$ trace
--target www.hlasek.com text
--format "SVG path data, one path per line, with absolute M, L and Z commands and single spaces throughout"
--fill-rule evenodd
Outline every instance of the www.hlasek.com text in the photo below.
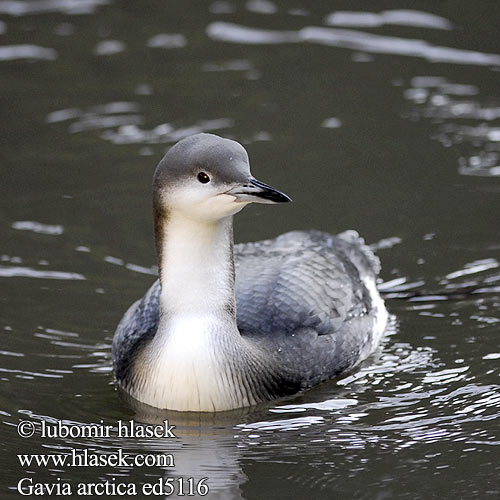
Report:
M 20 465 L 24 468 L 35 467 L 49 467 L 53 468 L 72 467 L 168 467 L 175 467 L 173 454 L 132 454 L 124 453 L 122 449 L 111 453 L 89 453 L 89 449 L 72 449 L 69 454 L 17 454 Z

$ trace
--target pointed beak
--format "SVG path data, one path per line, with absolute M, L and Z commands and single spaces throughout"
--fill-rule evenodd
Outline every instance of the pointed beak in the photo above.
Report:
M 257 180 L 253 177 L 249 177 L 247 182 L 239 185 L 225 192 L 227 194 L 234 196 L 237 201 L 245 202 L 268 203 L 268 204 L 275 203 L 289 202 L 293 200 L 285 194 L 270 186 Z

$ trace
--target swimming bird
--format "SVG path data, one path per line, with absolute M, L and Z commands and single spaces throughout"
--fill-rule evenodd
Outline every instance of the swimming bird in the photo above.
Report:
M 113 340 L 112 353 L 115 376 L 118 385 L 136 399 L 153 407 L 183 411 L 217 412 L 248 406 L 299 392 L 350 370 L 374 351 L 384 331 L 388 314 L 375 285 L 380 266 L 379 261 L 355 231 L 347 231 L 336 236 L 317 231 L 293 231 L 269 240 L 233 245 L 233 216 L 249 203 L 282 203 L 291 201 L 287 195 L 251 176 L 247 151 L 235 141 L 204 133 L 182 139 L 168 151 L 156 168 L 153 181 L 153 207 L 155 240 L 159 266 L 159 278 L 142 298 L 131 306 L 120 321 Z

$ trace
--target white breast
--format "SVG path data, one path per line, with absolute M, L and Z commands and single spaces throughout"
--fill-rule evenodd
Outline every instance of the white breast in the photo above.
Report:
M 155 338 L 142 354 L 136 365 L 136 370 L 147 370 L 148 376 L 144 380 L 144 384 L 137 388 L 141 396 L 135 395 L 141 401 L 153 406 L 181 411 L 220 411 L 257 403 L 252 396 L 243 391 L 238 374 L 239 370 L 234 365 L 234 351 L 238 344 L 228 345 L 224 340 L 227 334 L 220 331 L 222 325 L 218 318 L 208 317 L 185 316 L 171 319 L 160 337 Z M 139 372 L 138 380 L 142 379 Z

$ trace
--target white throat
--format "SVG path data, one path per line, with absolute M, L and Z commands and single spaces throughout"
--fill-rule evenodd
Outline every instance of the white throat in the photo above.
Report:
M 168 220 L 163 228 L 160 269 L 161 289 L 161 310 L 163 315 L 174 316 L 202 317 L 218 315 L 230 308 L 234 309 L 235 300 L 234 293 L 234 281 L 232 217 L 227 217 L 218 221 L 205 221 L 195 220 L 174 212 L 169 214 Z
M 161 292 L 160 299 L 160 323 L 154 338 L 144 349 L 135 363 L 136 386 L 138 399 L 153 406 L 185 411 L 217 411 L 255 404 L 256 400 L 244 378 L 252 372 L 247 363 L 261 357 L 240 335 L 236 323 L 234 288 L 234 272 L 232 248 L 232 216 L 213 223 L 190 219 L 172 212 L 163 225 L 160 265 Z M 252 361 L 252 365 L 261 363 Z

